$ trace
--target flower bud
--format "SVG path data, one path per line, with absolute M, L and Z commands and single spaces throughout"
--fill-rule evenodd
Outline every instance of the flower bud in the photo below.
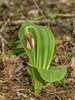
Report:
M 24 34 L 24 39 L 26 48 L 30 50 L 33 50 L 34 49 L 34 45 L 35 41 L 34 37 L 30 32 L 26 32 L 28 33 Z

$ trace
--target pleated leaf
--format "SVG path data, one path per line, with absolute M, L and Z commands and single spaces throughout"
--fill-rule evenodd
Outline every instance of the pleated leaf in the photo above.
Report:
M 64 66 L 58 66 L 52 67 L 47 70 L 46 69 L 42 69 L 38 68 L 38 73 L 39 71 L 40 75 L 42 78 L 43 79 L 46 81 L 51 83 L 52 82 L 56 81 L 60 81 L 65 75 L 67 71 L 67 70 L 66 66 L 62 65 Z
M 67 69 L 65 65 L 59 66 L 55 66 L 54 68 L 54 66 L 49 68 L 48 70 L 40 68 L 37 68 L 34 66 L 28 63 L 28 65 L 32 68 L 36 68 L 37 72 L 38 71 L 42 79 L 46 81 L 51 83 L 56 81 L 60 81 L 65 75 L 67 71 Z
M 24 48 L 30 60 L 31 64 L 37 67 L 41 68 L 48 69 L 52 59 L 54 50 L 55 42 L 55 41 L 54 37 L 52 33 L 47 27 L 43 26 L 38 26 L 33 24 L 26 20 L 22 25 L 19 32 L 19 37 Z M 38 39 L 37 35 L 36 31 L 32 28 L 29 29 L 29 31 L 33 36 L 35 38 L 35 42 L 34 49 L 33 50 L 29 50 L 26 46 L 25 43 L 24 36 L 26 33 L 25 34 L 26 31 L 24 29 L 29 26 L 31 26 L 35 27 L 38 33 L 39 37 L 39 39 Z M 39 40 L 39 46 L 38 44 L 38 40 Z

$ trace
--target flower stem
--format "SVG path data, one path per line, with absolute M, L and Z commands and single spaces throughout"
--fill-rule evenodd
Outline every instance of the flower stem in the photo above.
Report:
M 37 37 L 37 62 L 36 66 L 39 67 L 38 64 L 38 62 L 39 58 L 38 60 L 39 56 L 39 34 L 37 30 L 34 26 L 29 26 L 25 28 L 26 32 L 26 33 L 30 31 L 28 31 L 29 28 L 33 28 L 35 30 Z

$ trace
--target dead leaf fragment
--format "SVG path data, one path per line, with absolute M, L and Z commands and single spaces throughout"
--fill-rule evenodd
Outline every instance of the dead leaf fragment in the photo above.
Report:
M 5 80 L 7 78 L 11 78 L 12 76 L 12 65 L 10 64 L 2 71 L 5 76 Z
M 29 11 L 28 14 L 28 15 L 32 14 L 32 15 L 40 13 L 39 12 L 36 8 L 36 10 L 33 9 Z
M 62 3 L 67 3 L 65 4 L 69 5 L 73 2 L 70 0 L 61 0 Z
M 7 100 L 4 96 L 0 95 L 0 100 Z
M 72 57 L 71 62 L 71 66 L 73 69 L 74 71 L 75 69 L 75 57 Z
M 20 57 L 15 56 L 17 55 L 13 55 L 9 57 L 6 57 L 6 61 L 10 63 L 16 63 L 19 58 Z
M 75 79 L 71 78 L 70 78 L 68 79 L 67 79 L 65 83 L 69 83 L 67 84 L 71 83 L 75 83 Z

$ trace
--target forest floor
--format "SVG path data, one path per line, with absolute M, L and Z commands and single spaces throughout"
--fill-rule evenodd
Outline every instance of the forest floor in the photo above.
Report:
M 50 5 L 47 6 L 43 1 L 44 0 L 37 0 L 37 4 L 35 4 L 34 0 L 3 0 L 5 1 L 0 0 L 0 100 L 75 100 L 75 23 L 74 19 L 75 15 L 75 2 L 69 2 L 63 3 L 58 1 L 62 1 L 60 0 L 56 0 L 55 2 L 51 2 Z M 47 26 L 53 33 L 55 37 L 55 48 L 54 55 L 52 61 L 51 66 L 66 65 L 67 67 L 67 72 L 64 78 L 60 81 L 51 83 L 45 82 L 41 92 L 39 95 L 34 93 L 34 89 L 32 86 L 32 82 L 31 77 L 28 73 L 27 70 L 27 66 L 26 62 L 29 61 L 29 60 L 26 54 L 22 48 L 23 48 L 20 42 L 18 37 L 19 29 L 24 21 L 24 20 L 28 20 L 34 24 L 39 25 Z M 14 51 L 15 54 L 11 55 L 13 56 L 8 57 L 8 53 L 10 56 L 9 50 L 14 49 L 15 51 L 15 48 L 21 48 L 21 51 L 18 52 Z M 51 12 L 52 12 L 56 15 L 52 15 L 56 17 L 54 18 L 50 18 L 52 17 L 50 13 Z

